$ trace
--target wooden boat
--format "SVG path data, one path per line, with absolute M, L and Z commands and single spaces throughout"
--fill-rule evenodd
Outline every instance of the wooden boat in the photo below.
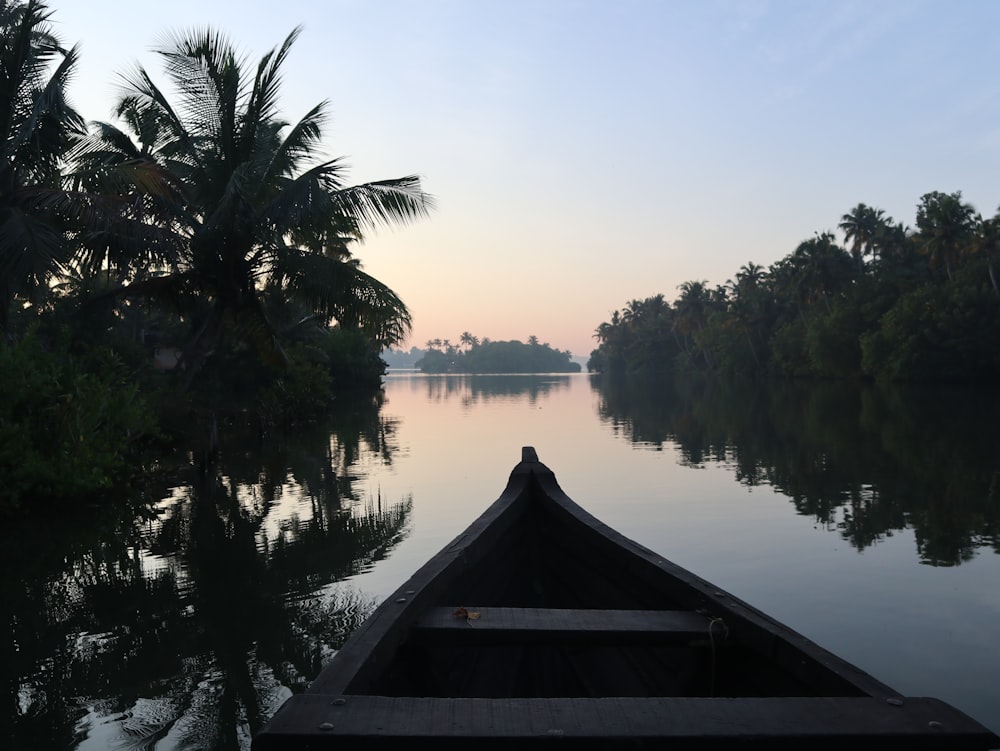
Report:
M 987 749 L 1000 746 L 1000 738 L 953 707 L 932 698 L 906 698 L 759 611 L 600 523 L 567 497 L 531 447 L 526 447 L 502 495 L 482 516 L 400 587 L 349 639 L 304 694 L 292 696 L 254 740 L 253 749 L 444 748 L 556 743 L 589 748 L 716 748 Z

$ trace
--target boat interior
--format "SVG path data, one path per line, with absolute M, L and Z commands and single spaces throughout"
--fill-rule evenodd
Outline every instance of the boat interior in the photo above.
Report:
M 439 578 L 425 614 L 410 626 L 391 660 L 385 662 L 367 687 L 353 686 L 349 692 L 388 696 L 461 697 L 648 697 L 861 696 L 862 692 L 838 673 L 802 656 L 801 652 L 739 611 L 742 603 L 727 609 L 722 592 L 706 593 L 711 586 L 599 524 L 580 509 L 556 502 L 532 479 L 495 521 L 464 550 L 460 560 Z

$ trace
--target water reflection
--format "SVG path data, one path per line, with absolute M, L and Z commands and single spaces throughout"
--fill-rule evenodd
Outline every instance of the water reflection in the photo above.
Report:
M 148 491 L 157 502 L 131 509 L 89 509 L 0 532 L 0 689 L 5 703 L 0 748 L 79 749 L 247 749 L 251 733 L 291 692 L 298 691 L 375 604 L 351 582 L 404 540 L 413 522 L 409 488 L 419 495 L 421 532 L 430 542 L 409 549 L 412 560 L 387 562 L 393 583 L 413 570 L 466 518 L 501 485 L 509 454 L 528 435 L 550 448 L 560 477 L 587 476 L 591 464 L 619 439 L 642 449 L 629 455 L 654 459 L 656 484 L 662 482 L 661 457 L 646 457 L 645 449 L 678 449 L 685 465 L 725 464 L 744 485 L 772 485 L 792 500 L 788 507 L 831 527 L 862 550 L 904 528 L 913 528 L 920 560 L 938 565 L 958 564 L 997 542 L 997 397 L 983 391 L 899 391 L 856 386 L 722 383 L 598 384 L 592 392 L 587 376 L 395 376 L 387 387 L 393 418 L 381 413 L 377 402 L 366 403 L 334 424 L 224 444 L 217 466 L 202 474 L 190 467 L 182 479 Z M 908 613 L 907 628 L 927 630 L 915 653 L 964 667 L 944 686 L 974 710 L 993 699 L 988 632 L 995 617 L 993 589 L 972 577 L 958 597 L 926 603 L 924 582 L 914 597 L 903 587 L 890 610 Z M 833 570 L 826 581 L 807 565 L 797 581 L 789 555 L 755 569 L 763 581 L 781 580 L 780 596 L 794 602 L 816 589 L 852 583 L 849 565 Z M 895 627 L 873 652 L 895 656 L 874 667 L 895 686 L 894 665 L 917 665 Z M 658 486 L 634 491 L 653 509 L 643 523 L 666 525 Z M 851 633 L 842 600 L 816 616 L 835 632 Z M 759 514 L 760 504 L 742 503 L 736 525 Z M 935 612 L 952 612 L 966 631 L 957 634 Z M 767 552 L 771 539 L 764 534 L 747 544 Z M 395 488 L 393 497 L 369 496 L 372 487 Z M 949 573 L 969 577 L 978 570 L 973 564 Z M 864 604 L 864 593 L 851 593 L 848 607 Z M 603 425 L 595 425 L 591 405 L 597 401 Z M 835 644 L 835 634 L 817 631 L 824 643 Z M 876 630 L 864 625 L 859 643 Z M 869 599 L 865 618 L 878 610 Z M 938 694 L 935 684 L 918 690 Z M 961 645 L 948 653 L 943 642 Z
M 438 403 L 457 398 L 464 408 L 501 400 L 523 399 L 530 405 L 534 405 L 540 400 L 555 392 L 569 388 L 571 376 L 560 374 L 539 374 L 509 375 L 449 375 L 411 376 L 413 388 L 424 390 L 429 401 Z
M 214 467 L 188 470 L 185 482 L 153 491 L 162 500 L 143 513 L 122 509 L 116 514 L 94 509 L 75 519 L 57 519 L 4 531 L 0 554 L 5 574 L 0 583 L 4 612 L 0 634 L 0 684 L 6 707 L 0 745 L 9 748 L 141 749 L 246 748 L 250 737 L 292 691 L 299 690 L 375 605 L 346 581 L 381 559 L 406 536 L 413 501 L 358 497 L 360 455 L 391 460 L 396 426 L 380 417 L 375 405 L 340 426 L 305 431 L 260 445 L 228 443 Z
M 656 450 L 676 442 L 684 463 L 696 466 L 715 461 L 730 467 L 741 484 L 768 484 L 790 497 L 797 511 L 833 528 L 860 551 L 905 528 L 914 528 L 920 561 L 943 567 L 969 560 L 984 546 L 1000 552 L 1000 462 L 994 429 L 1000 418 L 1000 400 L 993 390 L 951 387 L 895 388 L 841 383 L 743 382 L 669 380 L 634 382 L 594 379 L 598 393 L 600 418 L 625 440 Z

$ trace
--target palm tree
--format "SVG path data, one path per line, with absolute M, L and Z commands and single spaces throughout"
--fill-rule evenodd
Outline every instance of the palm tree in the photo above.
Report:
M 859 272 L 863 270 L 864 266 L 863 260 L 865 255 L 870 255 L 874 258 L 876 251 L 876 242 L 880 232 L 887 223 L 883 210 L 870 207 L 863 203 L 859 203 L 855 208 L 843 216 L 838 226 L 844 232 L 845 240 L 851 244 L 850 251 Z
M 674 303 L 675 316 L 674 323 L 675 330 L 681 334 L 684 350 L 690 354 L 690 344 L 698 334 L 704 329 L 715 302 L 712 291 L 708 289 L 706 281 L 688 281 L 679 285 L 680 295 Z M 711 356 L 707 348 L 702 348 L 702 354 L 708 367 L 713 367 Z
M 327 323 L 364 330 L 380 347 L 400 342 L 410 330 L 410 313 L 393 291 L 363 271 L 348 249 L 373 227 L 407 222 L 426 215 L 433 204 L 416 175 L 346 187 L 343 160 L 318 161 L 325 102 L 317 105 L 291 126 L 280 118 L 277 105 L 282 66 L 300 32 L 298 28 L 254 66 L 246 65 L 225 36 L 211 29 L 176 35 L 157 50 L 173 88 L 173 101 L 140 66 L 123 77 L 124 91 L 117 110 L 132 135 L 107 123 L 97 124 L 78 155 L 79 177 L 134 196 L 137 211 L 170 228 L 180 243 L 156 242 L 146 250 L 147 265 L 133 265 L 119 292 L 126 295 L 188 295 L 203 305 L 185 348 L 184 358 L 192 375 L 226 338 L 253 344 L 263 359 L 284 360 L 267 307 L 293 300 Z
M 932 266 L 943 263 L 949 280 L 952 279 L 953 268 L 960 262 L 961 253 L 971 238 L 975 225 L 976 213 L 971 205 L 962 201 L 961 192 L 946 194 L 935 191 L 922 196 L 917 210 L 916 223 L 923 241 L 923 252 L 928 255 Z
M 975 219 L 975 234 L 973 240 L 973 251 L 985 257 L 989 278 L 995 295 L 1000 299 L 1000 288 L 993 264 L 994 260 L 1000 252 L 1000 213 L 989 220 L 977 215 Z
M 761 362 L 754 344 L 754 334 L 761 340 L 760 327 L 769 298 L 770 292 L 765 286 L 768 279 L 768 274 L 765 268 L 751 261 L 740 268 L 736 275 L 736 283 L 730 283 L 731 295 L 730 309 L 735 319 L 744 331 L 754 362 L 759 366 Z
M 890 219 L 878 230 L 874 243 L 878 250 L 878 258 L 880 266 L 890 266 L 897 265 L 914 255 L 912 251 L 913 244 L 911 238 L 913 233 L 901 222 L 895 222 Z
M 48 283 L 69 258 L 69 245 L 60 224 L 70 217 L 71 201 L 62 187 L 62 161 L 75 136 L 83 132 L 83 121 L 66 100 L 65 88 L 77 61 L 77 48 L 66 50 L 52 33 L 48 21 L 51 14 L 41 0 L 22 2 L 0 0 L 0 139 L 0 332 L 9 332 L 11 307 L 15 299 L 27 299 L 48 289 Z
M 831 311 L 830 296 L 839 292 L 849 284 L 854 274 L 851 256 L 843 248 L 836 244 L 834 237 L 830 232 L 823 232 L 799 244 L 790 258 L 791 263 L 796 272 L 799 299 L 806 303 L 813 303 L 818 298 L 823 300 L 827 313 Z
M 705 281 L 687 281 L 678 286 L 681 293 L 675 302 L 674 307 L 677 313 L 677 323 L 682 334 L 691 335 L 701 330 L 705 324 L 709 310 L 711 294 Z

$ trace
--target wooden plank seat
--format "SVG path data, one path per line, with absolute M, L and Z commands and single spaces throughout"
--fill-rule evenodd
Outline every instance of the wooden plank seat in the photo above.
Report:
M 675 644 L 710 638 L 711 621 L 698 613 L 674 610 L 610 610 L 448 606 L 430 608 L 417 619 L 411 632 L 411 640 L 422 644 L 441 643 L 456 644 L 538 644 L 545 643 L 568 644 L 580 643 L 593 644 Z M 722 639 L 725 629 L 720 624 L 711 636 Z

